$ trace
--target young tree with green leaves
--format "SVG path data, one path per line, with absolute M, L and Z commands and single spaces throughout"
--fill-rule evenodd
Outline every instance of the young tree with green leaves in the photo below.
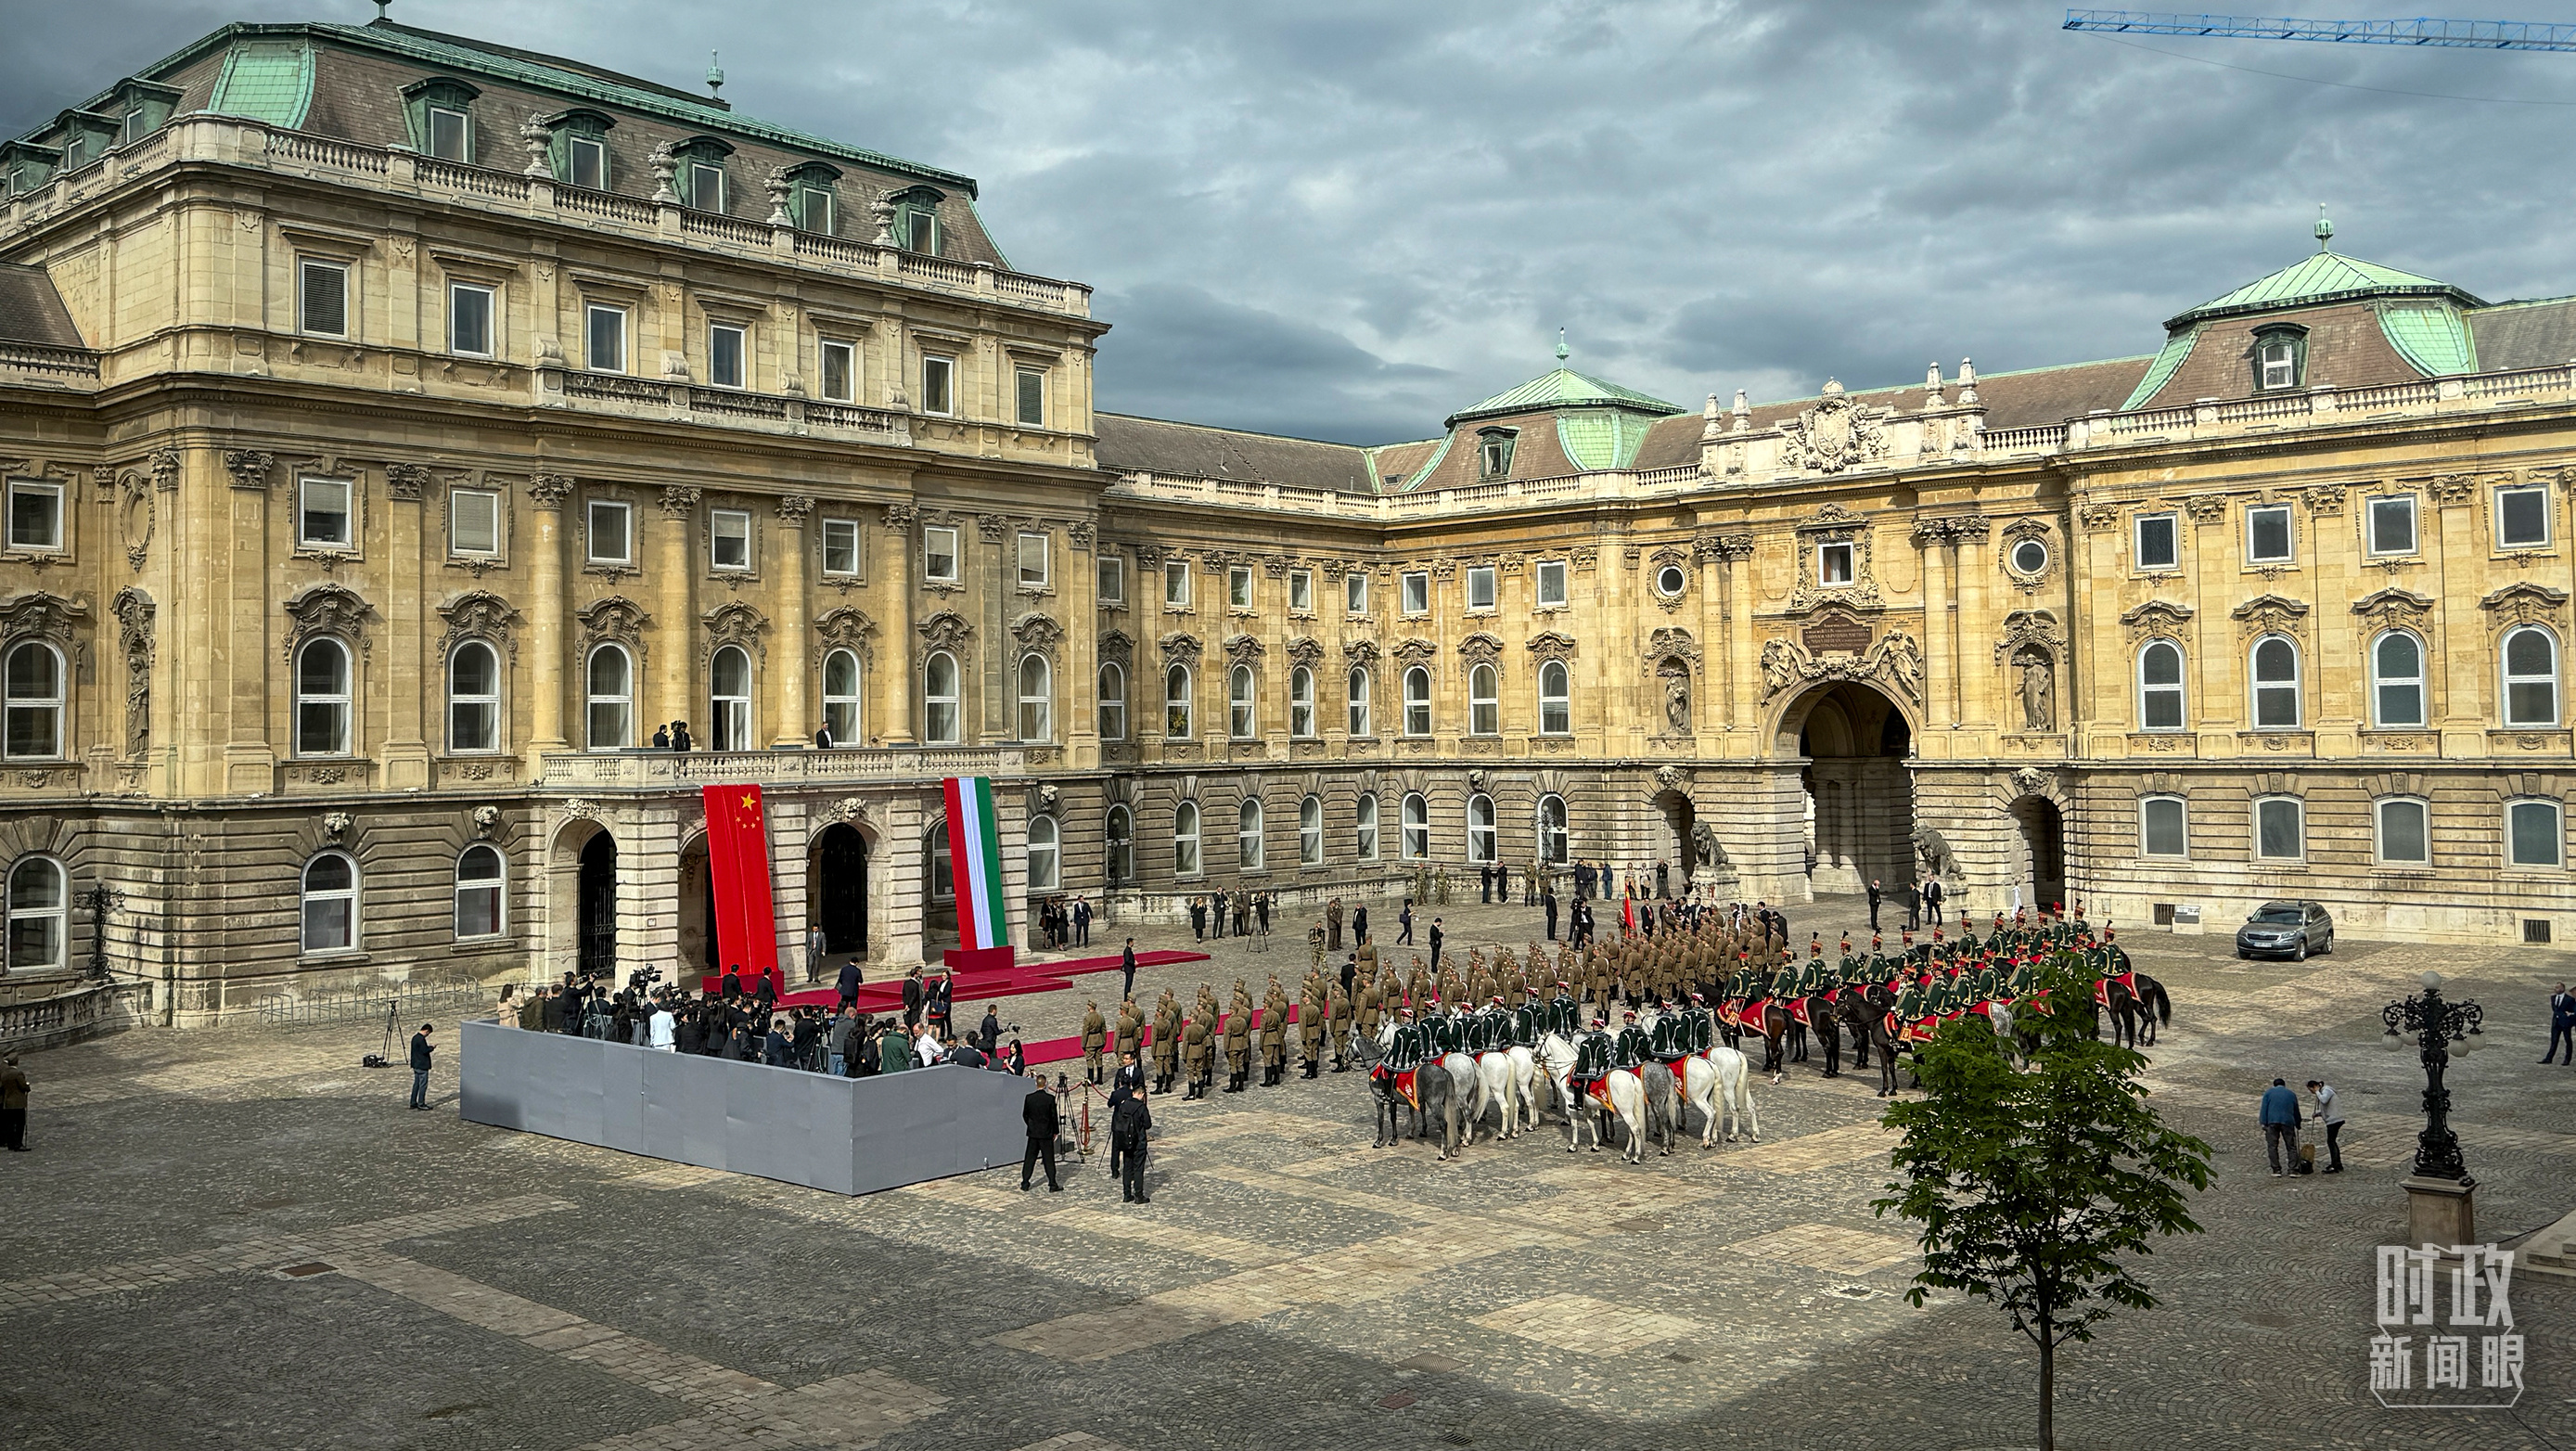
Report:
M 2014 1004 L 2015 1028 L 2032 1043 L 2025 1068 L 2011 1063 L 1982 1014 L 1946 1024 L 1918 1056 L 1924 1098 L 1893 1105 L 1883 1121 L 1905 1135 L 1892 1160 L 1901 1177 L 1872 1208 L 1920 1222 L 1924 1266 L 1907 1298 L 1919 1307 L 1932 1289 L 1958 1290 L 2000 1305 L 2040 1352 L 2039 1434 L 2042 1451 L 2054 1451 L 2055 1352 L 2069 1340 L 2090 1341 L 2094 1325 L 2121 1308 L 2150 1309 L 2158 1303 L 2127 1261 L 2150 1253 L 2158 1236 L 2202 1231 L 2189 1212 L 2189 1192 L 2207 1188 L 2210 1145 L 2164 1127 L 2135 1078 L 2147 1060 L 2136 1051 L 2091 1037 L 2093 980 L 2073 953 L 2060 953 L 2041 965 L 2037 977 L 2045 995 Z

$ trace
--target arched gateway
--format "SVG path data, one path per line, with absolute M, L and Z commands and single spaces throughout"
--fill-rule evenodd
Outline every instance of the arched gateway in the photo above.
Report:
M 1875 686 L 1855 681 L 1821 682 L 1787 700 L 1773 737 L 1775 756 L 1801 758 L 1807 820 L 1808 873 L 1815 892 L 1856 894 L 1878 879 L 1892 896 L 1918 873 L 1912 841 L 1915 819 L 1912 771 L 1913 725 L 1901 703 Z

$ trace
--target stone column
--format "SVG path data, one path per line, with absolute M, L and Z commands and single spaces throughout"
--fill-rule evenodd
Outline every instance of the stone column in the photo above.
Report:
M 529 778 L 534 779 L 542 754 L 570 750 L 564 724 L 564 700 L 568 675 L 580 690 L 584 665 L 566 659 L 562 508 L 574 489 L 572 479 L 558 474 L 538 473 L 529 481 L 532 532 L 528 552 L 531 585 L 529 669 L 526 676 L 530 701 Z
M 914 507 L 908 503 L 887 504 L 883 520 L 888 546 L 879 583 L 883 624 L 879 649 L 879 698 L 883 704 L 878 737 L 888 746 L 914 745 L 914 637 L 912 572 Z M 914 954 L 918 953 L 918 923 L 914 924 Z
M 274 791 L 278 745 L 269 738 L 273 682 L 282 690 L 290 683 L 287 661 L 274 656 L 270 628 L 272 590 L 266 566 L 270 555 L 268 492 L 277 469 L 273 454 L 233 449 L 222 456 L 230 483 L 228 528 L 211 531 L 209 552 L 199 556 L 221 576 L 229 601 L 216 637 L 225 646 L 226 675 L 218 686 L 227 724 L 219 790 L 229 794 Z
M 1728 673 L 1723 686 L 1731 723 L 1754 728 L 1757 734 L 1729 751 L 1731 755 L 1758 757 L 1766 753 L 1768 745 L 1757 735 L 1761 724 L 1759 659 L 1755 641 L 1754 616 L 1759 598 L 1754 562 L 1754 537 L 1745 533 L 1721 541 L 1727 585 Z
M 787 494 L 775 500 L 778 558 L 778 654 L 772 665 L 775 728 L 773 746 L 797 746 L 809 740 L 820 721 L 808 717 L 807 688 L 812 655 L 807 637 L 806 522 L 815 501 L 807 494 Z
M 1984 517 L 1971 515 L 1951 520 L 1950 533 L 1956 547 L 1953 563 L 1958 612 L 1952 630 L 1956 674 L 1952 683 L 1958 711 L 1956 722 L 1964 727 L 1972 718 L 1980 728 L 1990 729 L 1997 724 L 1990 653 L 1984 653 L 1995 627 L 1987 612 L 1989 555 L 1986 548 L 1991 524 Z M 1977 679 L 1988 683 L 1983 689 L 1972 685 Z M 1982 663 L 1983 668 L 1972 672 L 1972 666 Z
M 1699 637 L 1704 660 L 1702 680 L 1694 688 L 1693 723 L 1701 757 L 1713 757 L 1725 754 L 1725 744 L 1719 736 L 1734 725 L 1731 680 L 1732 649 L 1728 629 L 1724 539 L 1714 534 L 1700 534 L 1693 539 L 1693 556 L 1699 572 Z
M 1065 716 L 1063 727 L 1067 765 L 1079 768 L 1095 768 L 1100 761 L 1097 728 L 1097 646 L 1098 630 L 1096 524 L 1086 518 L 1067 527 L 1069 577 L 1062 581 L 1058 594 L 1064 603 L 1065 646 L 1062 653 L 1063 665 L 1056 692 Z M 1325 698 L 1319 670 L 1317 706 L 1320 712 Z
M 1912 536 L 1922 555 L 1920 575 L 1925 627 L 1925 727 L 1956 725 L 1958 710 L 1955 694 L 1956 670 L 1953 639 L 1956 626 L 1953 605 L 1953 583 L 1946 565 L 1949 520 L 1925 519 L 1916 523 Z M 1925 754 L 1947 756 L 1946 746 L 1935 752 L 1930 741 L 1920 742 Z
M 428 650 L 424 634 L 425 550 L 440 546 L 424 539 L 422 512 L 430 481 L 427 469 L 418 464 L 398 463 L 386 467 L 386 556 L 389 564 L 385 602 L 387 651 L 378 668 L 390 668 L 393 679 L 415 682 L 414 688 L 390 692 L 384 740 L 384 786 L 388 789 L 421 789 L 430 785 L 429 756 L 444 746 L 443 727 L 433 739 L 428 717 L 434 700 L 443 698 L 445 662 Z
M 660 666 L 655 708 L 660 721 L 689 720 L 693 742 L 708 741 L 712 725 L 703 712 L 692 708 L 694 632 L 692 532 L 702 491 L 694 485 L 665 485 L 659 501 L 661 543 L 657 605 Z M 651 739 L 650 723 L 638 723 L 638 744 Z

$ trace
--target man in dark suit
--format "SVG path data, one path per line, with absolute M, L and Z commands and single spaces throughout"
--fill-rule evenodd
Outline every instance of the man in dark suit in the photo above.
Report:
M 1071 914 L 1074 933 L 1074 945 L 1087 947 L 1089 943 L 1089 931 L 1093 914 L 1087 899 L 1077 898 L 1073 905 Z
M 1367 907 L 1363 904 L 1356 907 L 1352 917 L 1353 940 L 1355 944 L 1368 942 L 1369 938 L 1368 922 L 1369 916 Z
M 853 1006 L 863 979 L 858 963 L 855 957 L 843 963 L 837 978 L 836 989 L 840 1008 L 846 1012 Z
M 414 1110 L 426 1110 L 429 1106 L 426 1101 L 429 1074 L 431 1069 L 433 1049 L 430 1039 L 433 1029 L 432 1024 L 424 1022 L 409 1043 L 409 1063 L 414 1077 L 408 1107 Z
M 19 1065 L 19 1056 L 11 1053 L 0 1066 L 0 1149 L 18 1152 L 28 1151 L 25 1136 L 30 1090 L 29 1080 Z
M 2563 1047 L 2566 1051 L 2565 1063 L 2576 1064 L 2576 996 L 2571 996 L 2565 982 L 2559 982 L 2550 1000 L 2550 1035 L 2548 1052 L 2539 1063 L 2548 1064 L 2558 1057 Z
M 1121 999 L 1132 998 L 1134 991 L 1134 980 L 1138 965 L 1133 936 L 1126 939 L 1122 954 L 1122 970 L 1123 978 Z
M 1041 1081 L 1033 1081 L 1032 1089 L 1024 1101 L 1023 1114 L 1027 1137 L 1023 1163 L 1022 1191 L 1032 1190 L 1032 1169 L 1043 1161 L 1050 1192 L 1060 1192 L 1056 1166 L 1055 1143 L 1060 1127 L 1059 1109 L 1055 1097 Z
M 1003 1026 L 998 1017 L 998 1003 L 990 1003 L 979 1026 L 978 1045 L 988 1056 L 997 1049 Z
M 1440 918 L 1435 915 L 1428 929 L 1428 943 L 1430 951 L 1430 970 L 1436 974 L 1438 970 L 1445 936 Z
M 1882 885 L 1879 879 L 1873 878 L 1869 884 L 1866 895 L 1869 912 L 1870 926 L 1873 932 L 1880 930 L 1879 913 L 1882 900 Z
M 1123 1202 L 1142 1204 L 1151 1202 L 1145 1192 L 1144 1177 L 1151 1121 L 1142 1087 L 1138 1091 L 1119 1101 L 1113 1110 L 1110 1131 L 1113 1165 L 1123 1169 L 1120 1179 Z
M 1559 904 L 1551 884 L 1541 897 L 1541 902 L 1544 912 L 1547 940 L 1552 942 L 1558 939 Z
M 1146 1086 L 1144 1071 L 1135 1051 L 1131 1049 L 1121 1054 L 1121 1061 L 1112 1078 L 1108 1104 L 1114 1116 L 1119 1107 L 1133 1097 L 1141 1096 Z M 1109 1173 L 1114 1180 L 1119 1178 L 1123 1145 L 1114 1133 L 1110 1139 L 1110 1156 Z
M 902 996 L 904 1024 L 907 1031 L 918 1025 L 926 997 L 925 985 L 919 968 L 913 968 L 902 984 Z

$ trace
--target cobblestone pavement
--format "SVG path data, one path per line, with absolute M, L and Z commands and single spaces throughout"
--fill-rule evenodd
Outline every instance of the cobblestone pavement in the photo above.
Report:
M 1621 1166 L 1610 1153 L 1568 1156 L 1557 1124 L 1443 1166 L 1421 1145 L 1375 1151 L 1356 1075 L 1161 1106 L 1150 1207 L 1121 1206 L 1100 1161 L 1070 1170 L 1068 1193 L 1022 1195 L 1006 1170 L 854 1199 L 465 1124 L 455 1117 L 453 1058 L 435 1076 L 440 1113 L 404 1113 L 407 1074 L 356 1069 L 371 1031 L 138 1032 L 32 1056 L 34 1154 L 0 1159 L 0 1443 L 12 1447 L 707 1448 L 742 1445 L 1073 1451 L 1200 1447 L 2006 1447 L 2032 1444 L 2033 1359 L 1995 1311 L 1947 1296 L 1909 1308 L 1912 1236 L 1866 1209 L 1887 1174 L 1874 1079 L 1821 1080 L 1813 1063 L 1758 1091 L 1763 1140 Z M 2117 1317 L 2061 1359 L 2061 1444 L 2073 1448 L 2434 1446 L 2496 1451 L 2576 1445 L 2576 1288 L 2517 1277 L 2511 1299 L 2529 1342 L 2528 1390 L 2513 1413 L 2387 1413 L 2366 1392 L 2374 1245 L 2400 1237 L 2418 1070 L 2378 1046 L 2377 1009 L 2431 965 L 2488 1008 L 2492 1046 L 2454 1071 L 2482 1227 L 2494 1238 L 2538 1228 L 2576 1206 L 2576 1070 L 2538 1067 L 2549 983 L 2576 974 L 2576 957 L 2354 942 L 2309 964 L 2233 963 L 2225 939 L 2139 934 L 2131 950 L 2170 986 L 2178 1014 L 2154 1052 L 2155 1103 L 2218 1148 L 2219 1181 L 2196 1208 L 2209 1233 L 2168 1243 L 2146 1268 L 2167 1308 Z M 2253 1106 L 2273 1075 L 2335 1081 L 2351 1106 L 2346 1176 L 2279 1180 L 2265 1172 Z M 1259 952 L 1231 938 L 1171 980 L 1297 977 L 1306 965 L 1301 923 Z M 1444 910 L 1454 946 L 1530 937 L 1535 912 L 1466 906 Z M 1005 1007 L 1032 1034 L 1066 1032 L 1111 977 Z M 1834 938 L 1849 907 L 1828 902 L 1791 917 Z

